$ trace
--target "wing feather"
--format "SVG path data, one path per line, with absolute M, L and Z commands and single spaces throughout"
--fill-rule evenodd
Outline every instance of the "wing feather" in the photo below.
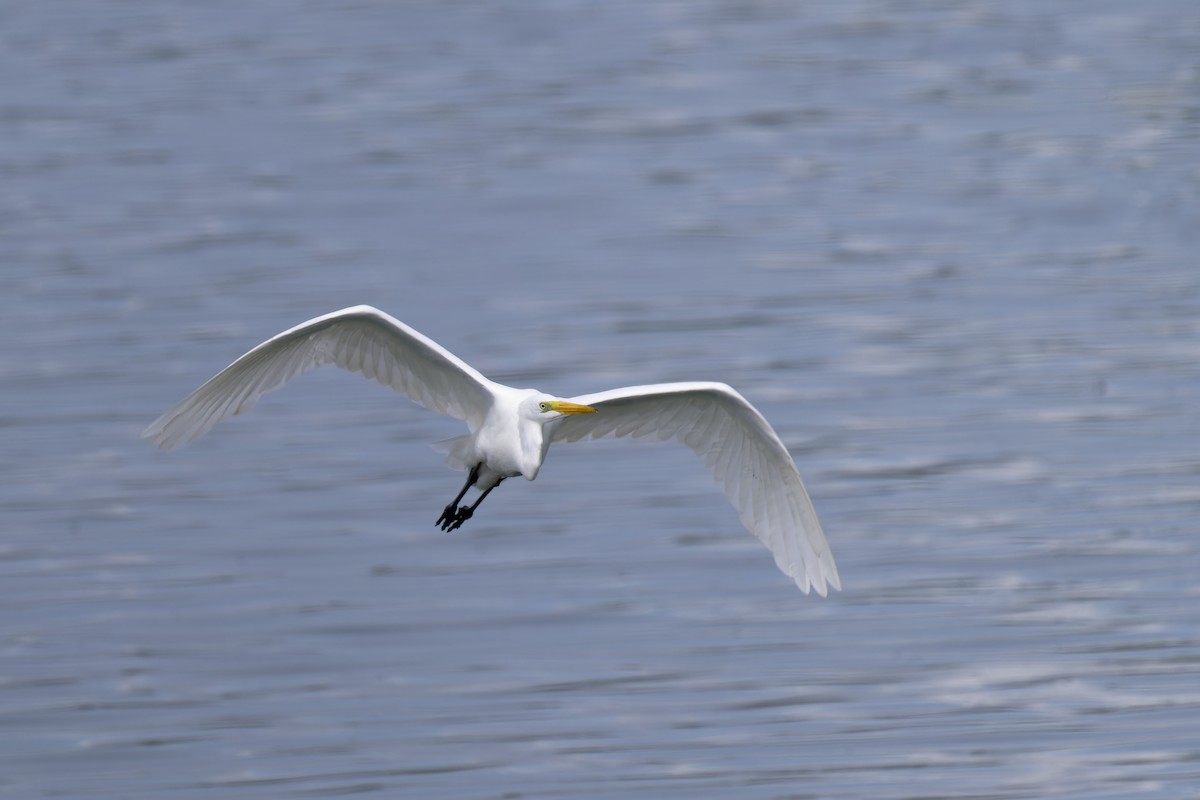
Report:
M 163 449 L 173 449 L 204 435 L 223 419 L 250 410 L 261 396 L 315 367 L 332 364 L 392 388 L 425 407 L 466 421 L 473 431 L 480 425 L 493 399 L 492 382 L 444 348 L 398 320 L 369 306 L 356 306 L 320 316 L 274 336 L 242 356 L 152 423 L 142 435 Z
M 790 454 L 764 417 L 734 389 L 721 383 L 675 383 L 623 388 L 571 398 L 575 402 L 592 406 L 598 413 L 567 416 L 554 424 L 551 434 L 553 442 L 571 442 L 611 436 L 679 440 L 701 457 L 737 511 L 744 526 L 770 549 L 779 568 L 807 593 L 813 587 L 823 597 L 831 586 L 840 590 L 840 578 L 813 506 Z

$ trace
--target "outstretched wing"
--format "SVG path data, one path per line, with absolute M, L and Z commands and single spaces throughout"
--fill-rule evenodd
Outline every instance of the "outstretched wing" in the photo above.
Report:
M 370 306 L 360 305 L 320 316 L 274 336 L 242 356 L 156 420 L 141 434 L 163 449 L 171 450 L 204 435 L 221 420 L 251 409 L 260 397 L 314 367 L 333 364 L 395 389 L 426 408 L 466 421 L 473 431 L 479 425 L 492 401 L 492 382 L 444 348 L 398 320 Z
M 816 514 L 792 458 L 765 418 L 735 390 L 722 383 L 670 383 L 620 388 L 570 399 L 597 409 L 595 414 L 570 415 L 557 422 L 551 434 L 553 442 L 567 442 L 606 437 L 628 437 L 680 441 L 700 455 L 738 512 L 745 527 L 770 549 L 779 568 L 807 593 L 811 587 L 825 597 L 828 585 L 841 589 L 838 572 Z

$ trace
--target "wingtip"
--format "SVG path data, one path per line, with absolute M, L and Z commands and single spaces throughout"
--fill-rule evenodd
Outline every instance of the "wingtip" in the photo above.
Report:
M 174 448 L 168 442 L 164 441 L 160 433 L 149 430 L 145 430 L 139 436 L 140 439 L 148 440 L 151 445 L 160 450 L 168 451 Z
M 825 598 L 828 594 L 828 586 L 825 581 L 820 579 L 815 580 L 809 579 L 806 574 L 802 580 L 796 580 L 797 585 L 807 596 L 814 590 L 820 597 Z
M 166 426 L 161 417 L 149 425 L 140 433 L 138 438 L 148 440 L 152 445 L 161 450 L 168 451 L 175 449 L 182 443 L 171 439 L 166 432 L 165 428 Z
M 842 587 L 839 572 L 831 554 L 826 550 L 825 557 L 822 561 L 821 567 L 822 567 L 823 578 L 834 590 L 841 591 Z
M 807 595 L 814 591 L 821 597 L 826 599 L 831 589 L 841 592 L 842 586 L 835 566 L 822 564 L 820 573 L 816 575 L 811 575 L 806 571 L 794 576 L 793 579 L 797 586 Z

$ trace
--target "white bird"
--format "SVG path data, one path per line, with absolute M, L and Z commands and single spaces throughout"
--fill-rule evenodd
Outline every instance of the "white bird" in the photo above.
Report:
M 223 419 L 250 410 L 260 397 L 312 368 L 332 363 L 396 390 L 422 406 L 467 422 L 469 433 L 438 443 L 451 467 L 469 470 L 465 485 L 436 521 L 445 531 L 459 528 L 500 481 L 519 475 L 534 480 L 551 444 L 614 436 L 681 441 L 701 457 L 738 512 L 745 527 L 770 549 L 779 568 L 806 593 L 812 588 L 825 597 L 828 585 L 841 589 L 838 572 L 813 506 L 790 454 L 764 417 L 734 389 L 720 382 L 684 382 L 627 387 L 566 399 L 494 382 L 424 335 L 373 307 L 361 305 L 322 315 L 285 331 L 254 347 L 152 423 L 142 434 L 162 449 L 171 450 L 204 435 Z M 480 492 L 472 505 L 459 505 L 472 485 Z

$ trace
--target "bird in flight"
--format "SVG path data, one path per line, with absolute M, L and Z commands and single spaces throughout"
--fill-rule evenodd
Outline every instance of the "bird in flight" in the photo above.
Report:
M 733 388 L 717 382 L 682 382 L 626 387 L 570 398 L 555 397 L 533 389 L 518 389 L 494 382 L 421 333 L 371 306 L 359 305 L 319 316 L 274 336 L 250 350 L 153 422 L 141 435 L 167 451 L 203 436 L 223 419 L 250 410 L 261 396 L 314 367 L 332 364 L 392 388 L 426 408 L 466 422 L 469 432 L 437 444 L 451 467 L 468 471 L 465 484 L 435 522 L 444 530 L 454 530 L 470 519 L 484 498 L 504 480 L 518 475 L 534 480 L 552 443 L 615 437 L 679 440 L 701 457 L 737 511 L 744 526 L 769 548 L 777 564 L 806 594 L 812 587 L 823 597 L 830 586 L 840 589 L 838 572 L 813 506 L 790 454 L 765 418 Z M 462 503 L 472 486 L 479 493 L 470 505 Z

